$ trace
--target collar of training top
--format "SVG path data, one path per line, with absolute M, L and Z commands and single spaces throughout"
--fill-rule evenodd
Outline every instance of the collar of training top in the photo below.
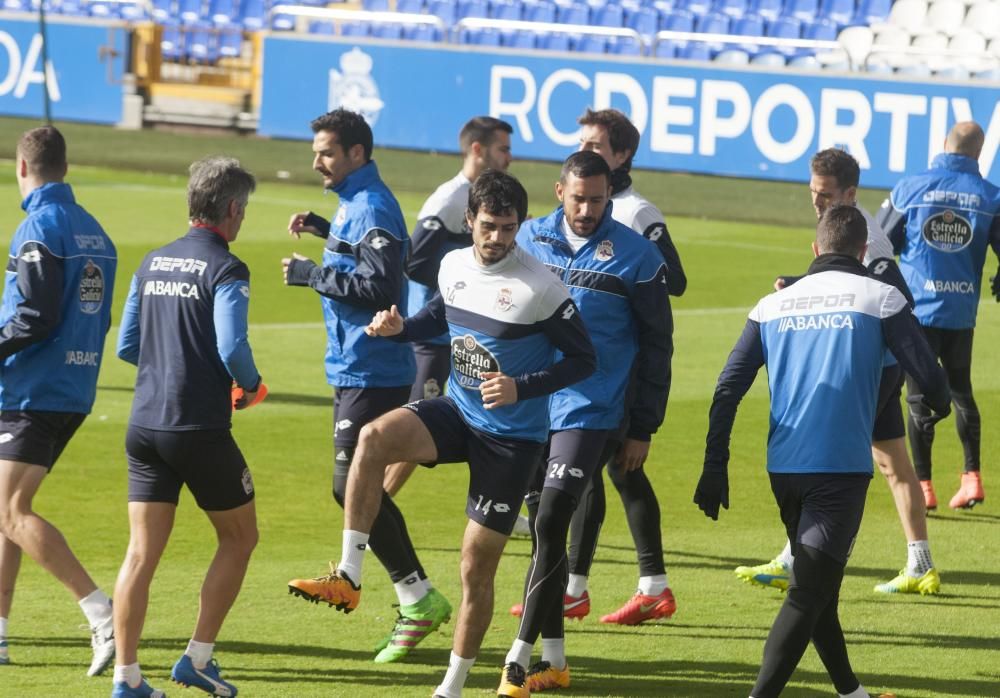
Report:
M 848 255 L 833 253 L 828 253 L 817 256 L 811 264 L 806 274 L 812 274 L 830 271 L 838 271 L 863 276 L 867 275 L 867 269 L 857 258 Z
M 941 168 L 956 171 L 974 174 L 979 174 L 979 165 L 978 161 L 968 156 L 956 153 L 941 153 L 934 158 L 931 165 L 932 169 Z
M 75 199 L 70 185 L 63 182 L 48 182 L 30 192 L 23 200 L 21 206 L 24 211 L 29 212 L 44 205 L 52 203 L 74 203 Z
M 347 175 L 340 183 L 331 189 L 342 198 L 349 198 L 362 191 L 370 187 L 380 180 L 379 173 L 374 160 L 371 160 L 361 167 Z
M 199 226 L 192 226 L 184 237 L 188 238 L 208 241 L 223 245 L 228 250 L 230 245 L 221 234 L 216 230 L 211 228 Z
M 568 244 L 562 225 L 565 217 L 564 208 L 561 204 L 548 216 L 542 222 L 536 233 L 536 237 L 546 237 L 556 239 L 564 244 Z M 588 242 L 602 239 L 607 236 L 613 226 L 612 211 L 612 201 L 609 199 L 603 215 L 594 233 L 588 238 Z

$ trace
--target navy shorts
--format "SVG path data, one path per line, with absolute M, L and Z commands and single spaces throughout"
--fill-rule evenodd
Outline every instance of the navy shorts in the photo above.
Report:
M 872 434 L 872 442 L 897 439 L 905 437 L 905 423 L 901 405 L 901 392 L 904 381 L 904 373 L 898 364 L 883 369 L 879 393 L 878 413 L 875 418 Z
M 451 369 L 451 349 L 449 345 L 444 345 L 424 343 L 412 344 L 416 367 L 416 378 L 409 394 L 409 402 L 438 397 L 444 394 L 446 385 Z
M 339 387 L 335 389 L 333 418 L 334 422 L 334 444 L 336 450 L 353 449 L 357 446 L 360 430 L 368 423 L 385 413 L 406 403 L 410 392 L 410 386 L 383 388 L 363 388 Z
M 535 484 L 539 495 L 542 488 L 551 488 L 566 492 L 578 503 L 587 486 L 608 455 L 609 432 L 605 430 L 571 429 L 551 432 L 546 455 Z
M 846 564 L 852 550 L 862 519 L 868 487 L 871 480 L 871 474 L 783 473 L 770 473 L 771 485 L 789 541 L 795 546 L 803 544 L 819 550 L 842 564 Z
M 474 429 L 468 426 L 454 402 L 448 396 L 406 404 L 406 408 L 412 410 L 430 432 L 437 451 L 436 463 L 423 463 L 430 468 L 439 463 L 469 463 L 470 476 L 466 512 L 469 518 L 486 527 L 505 535 L 510 535 L 520 510 L 521 503 L 533 475 L 538 471 L 545 448 L 545 443 L 501 437 Z
M 86 418 L 85 414 L 79 413 L 40 411 L 1 411 L 0 416 L 0 459 L 41 466 L 50 471 L 73 435 Z
M 253 481 L 245 459 L 228 429 L 184 431 L 158 431 L 130 425 L 126 435 L 126 451 L 128 463 L 128 501 L 133 502 L 160 502 L 177 504 L 181 487 L 187 485 L 200 508 L 209 511 L 226 511 L 243 505 L 254 499 Z

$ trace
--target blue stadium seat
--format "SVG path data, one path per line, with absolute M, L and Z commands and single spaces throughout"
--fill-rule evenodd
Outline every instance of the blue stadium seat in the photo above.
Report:
M 170 19 L 164 26 L 161 41 L 161 54 L 163 59 L 167 61 L 180 61 L 184 54 L 184 38 L 179 26 L 174 19 Z
M 729 28 L 730 20 L 729 16 L 719 13 L 709 13 L 698 17 L 695 27 L 695 31 L 702 33 L 716 33 L 725 34 L 729 33 Z
M 194 24 L 198 22 L 202 19 L 203 7 L 203 0 L 179 0 L 178 14 L 182 23 L 187 24 Z M 191 55 L 189 50 L 188 55 Z
M 523 17 L 525 21 L 544 22 L 554 22 L 556 18 L 556 4 L 548 0 L 530 0 L 524 3 L 523 10 Z
M 704 14 L 710 11 L 712 4 L 712 0 L 683 0 L 683 8 L 696 15 Z
M 686 32 L 694 32 L 694 27 L 695 19 L 693 14 L 684 10 L 678 10 L 666 16 L 661 16 L 660 29 L 662 30 Z
M 332 21 L 310 21 L 308 24 L 308 33 L 316 35 L 326 35 L 331 36 L 335 34 L 335 29 Z
M 569 35 L 561 33 L 551 33 L 539 36 L 538 47 L 546 50 L 557 51 L 570 51 L 570 39 Z
M 877 22 L 885 21 L 888 17 L 892 6 L 892 0 L 858 0 L 858 7 L 852 22 L 854 24 L 864 24 L 868 25 Z
M 841 26 L 849 23 L 854 15 L 855 7 L 854 0 L 822 0 L 818 13 L 818 18 L 832 21 Z
M 220 57 L 227 58 L 233 58 L 237 57 L 242 53 L 243 45 L 243 37 L 241 31 L 230 28 L 220 32 L 218 39 L 218 52 Z
M 668 40 L 657 43 L 654 49 L 654 55 L 659 58 L 676 58 L 679 51 L 678 42 Z
M 218 59 L 218 55 L 210 25 L 206 23 L 198 23 L 187 27 L 185 34 L 185 52 L 188 58 L 199 63 L 213 63 Z
M 781 14 L 783 7 L 783 0 L 750 0 L 748 7 L 748 13 L 758 15 L 767 20 L 773 20 L 778 18 Z
M 343 36 L 366 37 L 371 35 L 372 27 L 371 23 L 367 22 L 346 22 L 340 24 L 340 32 Z
M 391 40 L 399 40 L 403 38 L 403 25 L 396 22 L 374 23 L 372 30 L 372 36 L 375 38 Z
M 624 25 L 624 11 L 621 5 L 608 3 L 602 7 L 598 8 L 593 12 L 594 22 L 596 26 L 615 27 L 620 27 Z M 654 11 L 654 22 L 656 16 Z
M 829 41 L 836 40 L 838 29 L 836 24 L 827 20 L 819 20 L 815 22 L 803 25 L 802 34 L 802 39 Z M 807 48 L 800 48 L 795 50 L 794 55 L 796 58 L 800 58 L 814 55 L 816 50 Z M 806 62 L 800 61 L 795 63 L 796 67 L 804 67 Z
M 234 0 L 210 0 L 209 7 L 209 17 L 214 24 L 218 27 L 228 26 L 234 23 L 236 8 Z
M 446 26 L 451 26 L 457 21 L 458 15 L 458 6 L 456 0 L 428 0 L 428 10 L 430 14 L 442 20 Z
M 509 48 L 532 49 L 536 47 L 537 36 L 534 32 L 520 31 L 515 31 L 511 32 L 504 32 L 501 37 L 501 45 Z
M 458 7 L 458 18 L 487 18 L 489 15 L 488 3 L 484 0 L 459 0 Z
M 266 13 L 264 7 L 264 0 L 240 0 L 239 14 L 240 20 L 244 28 L 251 31 L 259 30 L 264 27 Z
M 501 34 L 499 30 L 493 29 L 483 29 L 478 32 L 476 43 L 477 45 L 486 46 L 499 47 L 501 44 Z
M 589 24 L 590 18 L 590 9 L 586 4 L 580 3 L 573 3 L 568 5 L 557 5 L 557 22 L 563 24 L 569 24 L 584 25 Z
M 607 52 L 607 40 L 604 36 L 586 35 L 582 35 L 576 40 L 572 42 L 572 50 L 585 53 L 597 53 L 602 54 Z
M 120 4 L 119 9 L 119 13 L 122 19 L 131 22 L 145 21 L 149 19 L 145 5 L 129 2 Z
M 443 37 L 440 30 L 436 27 L 428 25 L 407 25 L 404 27 L 403 38 L 410 41 L 427 42 L 441 42 Z
M 418 14 L 423 12 L 424 8 L 424 0 L 397 0 L 396 8 L 398 12 Z
M 696 41 L 688 42 L 688 44 L 680 50 L 678 58 L 689 60 L 707 61 L 711 60 L 711 52 L 710 45 L 704 42 Z
M 715 55 L 714 62 L 724 65 L 747 65 L 750 61 L 750 55 L 748 52 L 738 48 L 727 48 Z
M 784 7 L 783 15 L 787 17 L 793 17 L 804 22 L 811 22 L 815 20 L 817 16 L 819 8 L 819 0 L 787 0 Z
M 631 37 L 621 37 L 611 43 L 609 47 L 611 52 L 619 55 L 638 56 L 642 54 L 642 47 L 640 43 Z
M 628 13 L 626 22 L 627 26 L 644 35 L 650 36 L 654 34 L 659 30 L 660 18 L 658 11 L 652 8 L 646 7 L 642 7 L 637 10 Z
M 740 18 L 746 13 L 747 7 L 747 0 L 716 0 L 713 10 L 715 12 L 724 14 L 734 18 Z
M 735 21 L 732 28 L 732 33 L 744 36 L 752 36 L 757 37 L 764 36 L 764 19 L 756 15 L 747 15 L 742 18 Z M 760 49 L 760 44 L 747 44 L 736 44 L 730 45 L 730 48 L 740 49 L 746 52 L 751 56 L 755 55 Z
M 781 17 L 768 23 L 766 31 L 766 36 L 777 38 L 784 38 L 797 39 L 801 38 L 801 33 L 802 23 L 797 19 L 790 17 Z M 793 55 L 796 51 L 796 48 L 778 47 L 768 49 L 772 52 L 777 52 L 785 56 Z
M 489 5 L 489 16 L 495 19 L 506 20 L 520 20 L 522 17 L 522 6 L 519 0 L 490 0 Z
M 88 12 L 90 16 L 98 18 L 115 19 L 118 15 L 117 5 L 113 6 L 109 3 L 101 2 L 90 2 L 87 6 Z M 31 10 L 30 3 L 29 4 L 29 10 Z
M 388 0 L 362 0 L 361 5 L 361 9 L 368 11 L 389 11 L 389 4 Z
M 761 65 L 767 67 L 784 67 L 786 63 L 785 55 L 772 51 L 763 51 L 750 60 L 752 65 Z
M 1 6 L 3 10 L 6 10 L 16 12 L 31 12 L 32 8 L 30 0 L 4 0 Z
M 661 15 L 667 13 L 673 12 L 675 9 L 679 9 L 674 0 L 654 0 L 650 3 L 648 0 L 644 0 L 643 5 L 650 6 L 657 10 Z

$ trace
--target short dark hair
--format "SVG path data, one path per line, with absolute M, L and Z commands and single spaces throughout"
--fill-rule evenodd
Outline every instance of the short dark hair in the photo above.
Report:
M 198 220 L 210 223 L 220 223 L 225 219 L 230 201 L 236 200 L 245 205 L 251 193 L 255 190 L 256 180 L 250 172 L 242 168 L 238 160 L 223 156 L 210 156 L 191 164 L 190 169 L 190 177 L 187 191 L 190 220 Z
M 460 151 L 464 156 L 468 153 L 473 143 L 477 142 L 486 147 L 490 146 L 496 138 L 497 131 L 513 134 L 513 127 L 507 122 L 500 119 L 488 116 L 476 116 L 469 120 L 460 131 L 459 140 Z
M 578 120 L 578 124 L 585 126 L 590 125 L 595 125 L 604 127 L 608 133 L 610 147 L 614 153 L 629 151 L 630 155 L 620 168 L 627 172 L 631 170 L 632 160 L 640 144 L 640 133 L 624 113 L 615 109 L 593 110 L 589 108 Z
M 314 119 L 310 125 L 313 132 L 327 131 L 335 133 L 339 142 L 345 153 L 356 145 L 363 145 L 365 161 L 371 160 L 373 148 L 373 135 L 370 127 L 362 115 L 342 108 L 338 108 Z
M 27 131 L 23 133 L 17 144 L 17 153 L 27 163 L 29 172 L 46 180 L 55 180 L 60 179 L 64 176 L 67 165 L 67 151 L 65 139 L 58 129 L 52 126 L 41 126 Z
M 850 205 L 835 205 L 826 209 L 819 220 L 816 235 L 816 243 L 820 253 L 832 253 L 857 256 L 863 251 L 868 237 L 867 223 L 862 213 L 857 207 Z
M 516 213 L 519 225 L 527 218 L 528 195 L 521 183 L 513 176 L 498 170 L 485 170 L 472 184 L 469 191 L 468 204 L 468 210 L 473 219 L 481 209 L 492 215 L 504 215 L 512 211 Z
M 838 148 L 828 148 L 815 153 L 810 162 L 811 173 L 821 176 L 831 176 L 835 178 L 840 189 L 845 191 L 851 187 L 858 187 L 860 179 L 860 167 L 856 159 L 845 150 Z
M 611 178 L 611 169 L 603 157 L 592 151 L 577 151 L 571 155 L 564 161 L 560 175 L 560 182 L 564 184 L 570 174 L 581 179 L 596 176 L 604 176 L 610 184 Z

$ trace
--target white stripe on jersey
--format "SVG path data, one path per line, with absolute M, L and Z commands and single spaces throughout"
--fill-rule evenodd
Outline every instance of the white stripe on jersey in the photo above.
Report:
M 868 237 L 867 241 L 868 247 L 863 262 L 867 266 L 873 261 L 877 259 L 884 258 L 892 259 L 894 257 L 892 244 L 885 233 L 868 211 L 859 205 L 855 206 L 862 214 L 866 221 L 868 232 Z
M 771 294 L 762 299 L 749 314 L 749 318 L 761 323 L 772 321 L 782 317 L 793 316 L 818 315 L 842 312 L 862 313 L 880 319 L 894 315 L 907 307 L 906 299 L 898 290 L 891 286 L 868 277 L 840 271 L 827 271 L 808 275 L 793 285 Z
M 433 216 L 441 220 L 447 230 L 453 233 L 459 233 L 463 231 L 465 222 L 465 216 L 468 204 L 468 194 L 471 183 L 460 171 L 456 176 L 439 186 L 426 201 L 418 213 L 417 221 Z
M 662 214 L 657 207 L 640 195 L 631 186 L 612 197 L 612 216 L 614 220 L 627 226 L 640 234 L 644 234 L 647 228 L 651 225 L 665 222 Z

